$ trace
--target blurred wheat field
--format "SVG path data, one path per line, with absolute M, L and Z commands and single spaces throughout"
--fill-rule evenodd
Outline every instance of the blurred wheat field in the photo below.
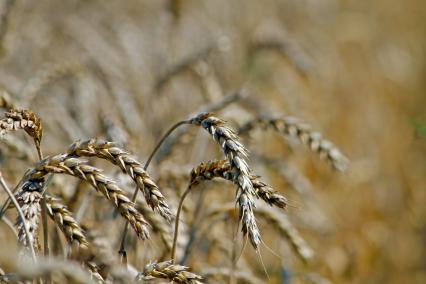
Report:
M 349 283 L 426 283 L 426 159 L 426 21 L 426 1 L 354 1 L 330 0 L 320 1 L 254 0 L 214 1 L 175 0 L 161 1 L 1 0 L 0 5 L 0 94 L 1 120 L 7 123 L 11 108 L 31 109 L 40 120 L 43 130 L 41 148 L 45 158 L 68 152 L 71 144 L 93 138 L 116 142 L 125 153 L 115 148 L 101 159 L 84 156 L 70 162 L 67 175 L 58 174 L 65 169 L 54 162 L 42 169 L 31 132 L 33 118 L 25 117 L 26 125 L 18 126 L 26 131 L 6 131 L 0 141 L 0 170 L 6 184 L 25 192 L 20 180 L 32 181 L 31 186 L 45 185 L 54 218 L 47 222 L 50 256 L 43 258 L 44 236 L 41 215 L 35 237 L 36 265 L 22 265 L 21 246 L 15 233 L 20 232 L 24 243 L 23 225 L 14 226 L 18 214 L 15 206 L 9 206 L 0 225 L 0 282 L 35 281 L 59 283 L 101 282 L 90 272 L 96 268 L 107 283 L 143 282 L 156 283 L 173 279 L 177 283 Z M 248 150 L 247 161 L 254 176 L 288 199 L 286 210 L 256 201 L 254 212 L 262 240 L 256 252 L 251 239 L 240 232 L 245 226 L 239 222 L 242 204 L 234 188 L 242 186 L 234 179 L 239 149 L 225 133 L 228 126 L 239 130 L 240 141 Z M 141 169 L 165 132 L 175 123 L 195 116 L 209 110 L 226 123 L 205 117 L 192 125 L 183 125 L 168 138 L 153 158 L 146 177 Z M 350 161 L 346 171 L 333 170 L 333 151 L 321 148 L 313 129 L 332 142 Z M 201 172 L 183 205 L 178 236 L 175 263 L 169 263 L 178 204 L 193 177 Z M 244 123 L 259 117 L 285 117 L 284 122 L 260 124 L 244 133 Z M 206 174 L 200 163 L 230 158 L 231 165 L 218 161 L 224 171 Z M 118 253 L 125 221 L 131 220 L 126 242 L 127 267 Z M 130 201 L 138 179 L 137 171 L 142 178 L 140 189 L 150 194 L 151 201 L 140 191 L 134 207 Z M 143 235 L 141 215 L 147 220 L 150 239 L 142 241 L 135 232 Z M 64 216 L 63 226 L 77 231 L 60 232 L 64 228 L 54 224 Z M 9 198 L 6 192 L 0 189 L 0 206 Z M 168 215 L 160 194 L 170 208 L 170 222 L 165 220 Z M 90 243 L 90 258 L 80 247 Z M 223 138 L 237 148 L 225 148 Z M 172 268 L 177 263 L 190 268 Z M 91 188 L 96 179 L 98 193 Z M 50 170 L 58 172 L 49 179 Z M 158 273 L 162 269 L 170 274 Z

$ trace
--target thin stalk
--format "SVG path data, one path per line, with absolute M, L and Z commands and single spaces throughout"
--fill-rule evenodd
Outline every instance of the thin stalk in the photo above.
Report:
M 45 194 L 46 190 L 45 189 L 42 193 L 41 208 L 42 208 L 41 212 L 42 218 L 44 247 L 44 255 L 47 256 L 49 255 L 49 248 L 48 231 L 47 210 L 47 206 L 45 200 Z M 43 160 L 43 154 L 41 148 L 40 142 L 34 139 L 34 141 L 37 151 L 38 157 L 40 161 Z
M 179 127 L 183 125 L 187 124 L 190 122 L 188 120 L 184 120 L 179 122 L 175 124 L 165 133 L 152 152 L 144 166 L 144 170 L 147 170 L 154 156 L 157 152 L 163 143 L 170 134 Z M 124 259 L 126 255 L 125 246 L 125 242 L 129 224 L 130 223 L 126 222 L 121 236 L 121 239 L 119 251 L 120 256 Z M 139 191 L 137 186 L 132 197 L 132 202 L 135 202 L 137 197 L 138 191 Z
M 3 216 L 8 209 L 9 209 L 9 204 L 10 206 L 11 199 L 8 197 L 1 208 L 0 213 L 0 221 L 3 217 Z M 23 180 L 22 178 L 17 185 L 16 185 L 12 191 L 13 194 L 21 187 Z M 24 174 L 24 178 L 26 175 L 27 174 Z
M 163 143 L 170 134 L 175 130 L 182 125 L 189 124 L 189 122 L 188 120 L 184 120 L 179 122 L 174 125 L 168 130 L 157 144 L 153 151 L 152 152 L 144 166 L 144 170 L 147 170 L 152 159 Z
M 173 243 L 171 253 L 171 261 L 175 262 L 176 247 L 178 235 L 179 225 L 180 216 L 182 209 L 184 200 L 191 190 L 193 186 L 189 185 L 185 192 L 183 194 L 181 198 L 179 203 L 175 221 L 175 228 L 174 232 Z
M 23 226 L 25 231 L 27 242 L 30 248 L 31 255 L 35 264 L 36 261 L 36 256 L 34 248 L 29 236 L 30 236 L 27 224 L 24 215 L 18 202 L 9 188 L 6 183 L 1 172 L 0 173 L 0 183 L 3 188 L 6 192 L 11 200 L 14 204 L 23 223 Z
M 48 257 L 50 253 L 49 240 L 48 227 L 47 210 L 47 206 L 45 198 L 46 194 L 46 190 L 47 186 L 45 187 L 42 193 L 41 207 L 41 211 L 43 230 L 43 236 L 44 256 Z M 43 160 L 43 154 L 41 148 L 41 142 L 35 139 L 34 140 L 39 160 Z M 46 283 L 51 283 L 50 273 L 46 276 Z

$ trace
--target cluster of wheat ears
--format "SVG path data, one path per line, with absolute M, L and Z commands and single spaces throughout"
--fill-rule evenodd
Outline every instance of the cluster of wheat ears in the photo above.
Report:
M 286 137 L 297 139 L 339 171 L 346 170 L 348 160 L 336 147 L 307 124 L 296 118 L 282 115 L 261 115 L 252 119 L 235 130 L 224 120 L 209 112 L 203 112 L 181 121 L 172 126 L 159 142 L 144 164 L 118 143 L 95 138 L 83 141 L 77 140 L 62 153 L 46 157 L 43 156 L 43 129 L 40 117 L 30 110 L 11 108 L 0 121 L 1 135 L 17 130 L 23 130 L 33 139 L 38 155 L 38 162 L 29 169 L 13 190 L 0 173 L 0 184 L 9 197 L 1 207 L 0 218 L 8 223 L 5 212 L 9 210 L 17 210 L 17 221 L 12 230 L 17 230 L 17 240 L 21 248 L 19 256 L 9 258 L 14 271 L 0 272 L 0 282 L 39 281 L 51 283 L 53 273 L 60 274 L 72 283 L 141 282 L 161 279 L 177 283 L 202 283 L 211 275 L 223 274 L 235 279 L 257 283 L 256 278 L 232 267 L 217 269 L 207 268 L 196 271 L 177 262 L 176 253 L 180 237 L 179 228 L 185 198 L 203 182 L 217 178 L 232 182 L 235 188 L 235 201 L 218 205 L 208 214 L 210 219 L 229 217 L 237 210 L 238 224 L 243 242 L 248 239 L 252 247 L 257 251 L 262 243 L 262 236 L 257 223 L 257 218 L 264 218 L 276 227 L 280 235 L 287 240 L 301 259 L 309 260 L 314 253 L 289 220 L 284 211 L 288 204 L 288 199 L 267 184 L 253 172 L 249 163 L 249 154 L 239 137 L 247 134 L 257 127 L 273 129 Z M 216 142 L 223 154 L 223 159 L 203 162 L 186 174 L 188 183 L 185 191 L 180 195 L 177 207 L 169 205 L 168 198 L 149 173 L 149 165 L 162 145 L 177 128 L 188 127 L 188 125 L 200 127 Z M 81 217 L 76 218 L 70 201 L 66 203 L 49 192 L 49 186 L 54 175 L 66 174 L 86 182 L 111 203 L 111 207 L 124 218 L 125 222 L 117 250 L 118 261 L 102 256 L 98 245 L 89 240 L 90 228 L 81 225 Z M 160 261 L 147 263 L 142 270 L 128 261 L 126 247 L 129 226 L 143 243 L 153 234 L 159 235 L 164 245 L 166 253 Z M 90 163 L 88 158 L 101 159 L 117 167 L 134 182 L 135 188 L 133 193 Z M 55 256 L 49 248 L 54 245 L 52 235 L 56 230 L 48 227 L 49 217 L 68 242 L 66 259 Z M 43 244 L 40 243 L 39 236 L 43 236 Z M 156 176 L 162 176 L 159 168 Z M 139 191 L 145 200 L 138 196 Z

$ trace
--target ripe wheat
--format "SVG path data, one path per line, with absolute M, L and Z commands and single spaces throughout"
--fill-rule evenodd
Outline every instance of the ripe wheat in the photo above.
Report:
M 312 130 L 310 125 L 307 124 L 294 117 L 279 115 L 261 115 L 247 122 L 239 128 L 238 134 L 243 134 L 247 133 L 257 127 L 261 127 L 264 129 L 271 128 L 287 137 L 297 138 L 299 140 L 313 151 L 319 154 L 320 158 L 326 160 L 331 164 L 333 168 L 339 171 L 345 171 L 348 166 L 348 160 L 334 144 L 322 137 L 321 133 Z
M 250 173 L 251 171 L 246 161 L 247 155 L 247 151 L 244 146 L 240 143 L 238 137 L 233 130 L 226 123 L 226 122 L 214 116 L 210 113 L 202 113 L 189 120 L 191 124 L 198 125 L 202 127 L 211 134 L 214 139 L 220 146 L 231 166 L 232 180 L 238 186 L 237 195 L 237 201 L 239 205 L 240 219 L 242 226 L 242 230 L 244 235 L 248 234 L 252 245 L 256 250 L 261 240 L 260 234 L 253 211 L 255 206 L 254 199 L 257 195 L 250 178 Z
M 30 181 L 38 181 L 43 180 L 48 173 L 63 174 L 67 174 L 88 181 L 94 188 L 105 196 L 117 209 L 124 218 L 131 224 L 137 235 L 143 239 L 149 238 L 148 224 L 142 215 L 137 210 L 128 197 L 126 197 L 123 191 L 116 183 L 116 182 L 102 174 L 100 169 L 87 165 L 87 161 L 65 154 L 60 154 L 41 161 L 37 166 L 28 173 L 27 178 Z

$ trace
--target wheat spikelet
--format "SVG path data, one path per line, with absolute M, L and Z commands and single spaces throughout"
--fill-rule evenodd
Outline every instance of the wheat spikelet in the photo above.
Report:
M 254 199 L 257 195 L 250 178 L 250 173 L 251 171 L 246 161 L 247 151 L 243 145 L 238 141 L 239 139 L 234 130 L 227 126 L 226 122 L 214 116 L 210 113 L 202 113 L 189 120 L 191 124 L 199 125 L 211 134 L 214 139 L 220 146 L 231 166 L 232 180 L 238 187 L 237 194 L 237 201 L 239 205 L 240 220 L 242 223 L 242 230 L 244 235 L 248 233 L 250 241 L 256 250 L 261 240 L 260 233 L 256 223 L 253 211 L 255 206 Z
M 13 109 L 5 113 L 5 117 L 0 122 L 0 135 L 4 135 L 6 132 L 16 130 L 22 129 L 26 131 L 39 145 L 41 141 L 43 132 L 42 128 L 41 121 L 33 112 L 29 110 L 19 109 Z
M 47 211 L 51 219 L 54 221 L 64 234 L 66 238 L 69 243 L 77 242 L 80 248 L 88 248 L 88 243 L 84 234 L 83 230 L 77 222 L 73 217 L 71 213 L 66 206 L 59 202 L 59 200 L 47 195 L 45 196 Z
M 158 187 L 148 174 L 143 168 L 141 164 L 126 151 L 120 148 L 113 142 L 108 142 L 97 139 L 91 139 L 82 142 L 78 141 L 71 145 L 68 152 L 70 155 L 83 156 L 95 156 L 109 161 L 118 166 L 133 179 L 139 188 L 143 192 L 147 202 L 153 210 L 157 210 L 163 218 L 169 221 L 171 220 L 171 212 L 167 204 L 163 195 L 160 191 Z
M 348 166 L 348 160 L 334 144 L 322 137 L 321 133 L 312 130 L 310 125 L 307 124 L 294 117 L 279 115 L 260 115 L 241 126 L 238 132 L 240 134 L 246 133 L 259 126 L 265 129 L 270 128 L 285 135 L 285 136 L 295 138 L 299 140 L 313 151 L 319 154 L 320 158 L 326 160 L 331 164 L 333 168 L 339 171 L 345 171 Z
M 210 180 L 214 178 L 221 178 L 232 181 L 231 167 L 228 161 L 224 160 L 216 160 L 202 163 L 192 169 L 190 175 L 190 183 L 194 185 L 197 184 L 203 180 Z M 251 174 L 250 178 L 257 195 L 264 201 L 270 205 L 274 206 L 285 209 L 287 205 L 287 198 L 279 194 L 273 190 L 270 186 L 263 182 L 258 179 L 260 178 Z
M 24 226 L 27 225 L 29 236 L 29 240 L 32 244 L 35 250 L 39 250 L 38 237 L 38 232 L 39 220 L 41 209 L 40 202 L 42 198 L 42 194 L 40 193 L 41 185 L 37 183 L 28 183 L 23 185 L 22 190 L 17 194 L 16 198 L 22 211 L 24 215 L 24 221 L 19 216 L 16 223 L 18 230 L 18 241 L 26 248 L 30 247 L 27 240 Z
M 192 284 L 201 283 L 202 277 L 198 275 L 188 271 L 188 267 L 176 264 L 175 264 L 171 260 L 162 262 L 155 263 L 151 263 L 145 266 L 144 271 L 138 274 L 135 281 L 147 281 L 158 278 L 166 279 L 174 283 L 183 283 Z
M 148 224 L 143 217 L 137 210 L 132 202 L 125 195 L 122 189 L 113 180 L 102 174 L 100 169 L 87 165 L 87 161 L 64 154 L 60 154 L 41 161 L 35 168 L 31 170 L 27 176 L 27 180 L 34 181 L 42 180 L 49 173 L 54 173 L 67 174 L 88 181 L 95 189 L 103 194 L 117 209 L 124 218 L 131 224 L 138 236 L 144 239 L 149 239 Z

